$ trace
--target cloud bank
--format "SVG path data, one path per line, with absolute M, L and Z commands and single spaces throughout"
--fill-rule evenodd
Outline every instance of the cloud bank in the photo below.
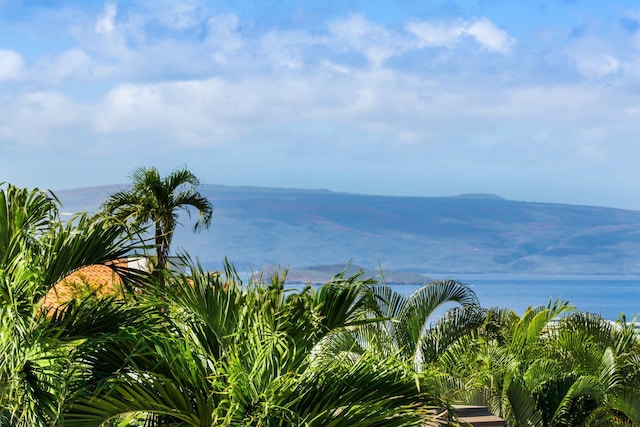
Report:
M 167 170 L 186 163 L 210 183 L 326 188 L 344 191 L 387 194 L 442 195 L 473 192 L 494 192 L 508 198 L 640 208 L 640 196 L 628 183 L 640 179 L 635 160 L 640 158 L 637 88 L 640 78 L 638 11 L 622 3 L 604 18 L 596 6 L 519 3 L 521 12 L 509 14 L 479 2 L 472 8 L 417 10 L 412 14 L 408 5 L 400 15 L 393 2 L 377 3 L 377 11 L 366 7 L 323 9 L 308 4 L 277 8 L 273 14 L 235 4 L 213 7 L 208 1 L 167 1 L 154 2 L 67 3 L 66 7 L 4 6 L 7 36 L 0 48 L 0 155 L 6 181 L 57 188 L 122 182 L 134 166 L 153 163 Z

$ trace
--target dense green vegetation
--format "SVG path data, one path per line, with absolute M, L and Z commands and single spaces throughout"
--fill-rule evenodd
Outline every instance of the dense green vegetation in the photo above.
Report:
M 483 403 L 514 426 L 640 426 L 640 341 L 625 318 L 614 324 L 587 313 L 576 312 L 567 302 L 557 301 L 527 310 L 522 316 L 506 309 L 483 309 L 470 287 L 453 280 L 433 282 L 407 298 L 359 274 L 341 273 L 322 286 L 293 291 L 285 289 L 286 271 L 244 283 L 229 263 L 223 272 L 207 272 L 195 261 L 185 260 L 191 267 L 185 274 L 166 272 L 162 279 L 143 271 L 130 270 L 113 261 L 129 256 L 145 256 L 156 249 L 153 236 L 150 242 L 139 239 L 148 221 L 119 221 L 104 213 L 60 221 L 55 195 L 5 184 L 0 187 L 0 425 L 27 426 L 416 426 L 436 417 L 446 423 L 448 407 L 456 403 Z M 96 264 L 109 266 L 124 280 L 122 294 L 104 297 L 90 296 L 47 311 L 41 304 L 42 297 L 59 281 L 81 267 Z M 434 310 L 447 302 L 456 305 L 439 319 L 431 319 Z
M 173 172 L 165 177 L 161 177 L 159 171 L 153 167 L 142 167 L 137 169 L 131 174 L 132 184 L 130 188 L 113 193 L 108 198 L 102 205 L 102 210 L 108 215 L 122 222 L 129 223 L 132 227 L 134 232 L 143 231 L 145 226 L 149 225 L 153 226 L 155 250 L 156 254 L 155 261 L 156 272 L 163 273 L 170 251 L 170 247 L 174 232 L 178 222 L 178 212 L 184 209 L 190 216 L 192 208 L 198 212 L 198 218 L 193 227 L 194 233 L 210 226 L 213 213 L 213 208 L 208 199 L 199 193 L 197 188 L 200 184 L 199 179 L 190 171 L 184 167 Z M 161 280 L 163 276 L 157 275 Z

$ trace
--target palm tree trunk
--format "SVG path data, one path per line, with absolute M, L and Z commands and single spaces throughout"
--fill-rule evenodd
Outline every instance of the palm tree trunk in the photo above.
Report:
M 166 264 L 166 242 L 165 244 L 166 237 L 162 234 L 164 234 L 162 228 L 160 224 L 156 224 L 155 229 L 155 235 L 156 257 L 156 264 L 154 270 L 154 272 L 161 281 L 162 274 L 160 274 L 164 271 Z
M 167 256 L 167 250 L 166 237 L 163 232 L 161 225 L 156 222 L 155 231 L 156 259 L 156 264 L 153 273 L 158 281 L 160 292 L 161 290 L 161 298 L 163 302 L 160 308 L 162 313 L 166 313 L 168 309 L 166 302 L 165 290 L 165 271 Z

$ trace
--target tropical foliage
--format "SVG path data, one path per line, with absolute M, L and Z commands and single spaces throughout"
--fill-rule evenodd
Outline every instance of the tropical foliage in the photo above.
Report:
M 354 363 L 348 359 L 334 360 L 318 357 L 322 340 L 331 335 L 373 321 L 366 316 L 368 309 L 367 284 L 356 277 L 338 277 L 317 291 L 309 287 L 299 292 L 287 293 L 278 275 L 268 283 L 252 282 L 244 286 L 229 266 L 225 275 L 209 274 L 196 267 L 189 275 L 178 277 L 165 296 L 171 308 L 167 314 L 165 334 L 162 339 L 140 344 L 129 358 L 130 367 L 125 370 L 120 359 L 111 369 L 116 375 L 100 380 L 110 385 L 89 396 L 79 399 L 71 406 L 64 425 L 95 426 L 131 413 L 156 423 L 202 426 L 217 425 L 269 426 L 274 425 L 359 425 L 364 426 L 391 425 L 419 425 L 427 413 L 429 397 L 421 393 L 413 379 L 402 374 L 401 365 L 365 357 Z
M 41 426 L 50 425 L 59 419 L 64 402 L 66 382 L 65 373 L 69 360 L 67 356 L 74 342 L 85 340 L 97 333 L 104 333 L 119 326 L 105 321 L 99 317 L 113 311 L 126 314 L 118 304 L 103 305 L 93 311 L 92 304 L 71 304 L 64 308 L 53 312 L 47 312 L 40 302 L 55 284 L 76 270 L 89 265 L 102 264 L 111 268 L 128 283 L 136 283 L 145 279 L 143 272 L 122 269 L 116 262 L 138 248 L 128 236 L 125 229 L 115 224 L 107 224 L 102 218 L 83 215 L 65 224 L 58 220 L 58 202 L 52 194 L 36 189 L 31 191 L 5 184 L 0 191 L 0 425 Z M 123 320 L 136 320 L 125 316 Z
M 507 309 L 483 309 L 471 288 L 455 280 L 434 281 L 408 296 L 358 274 L 341 273 L 321 287 L 286 287 L 286 270 L 267 278 L 253 277 L 245 283 L 229 262 L 221 272 L 209 272 L 187 258 L 188 273 L 165 273 L 164 282 L 146 272 L 125 268 L 121 258 L 143 256 L 147 247 L 131 234 L 153 219 L 121 211 L 123 222 L 104 215 L 83 215 L 61 222 L 57 198 L 51 193 L 2 185 L 0 189 L 0 425 L 30 426 L 419 426 L 428 421 L 455 424 L 449 409 L 455 403 L 483 404 L 515 426 L 640 426 L 640 343 L 633 321 L 608 322 L 595 315 L 580 312 L 563 300 L 527 309 L 521 316 Z M 102 297 L 90 294 L 49 310 L 42 299 L 61 280 L 82 267 L 96 264 L 106 265 L 121 277 L 125 286 L 122 295 Z M 171 237 L 165 227 L 159 235 Z
M 510 426 L 594 426 L 599 425 L 632 426 L 640 425 L 640 386 L 638 371 L 640 345 L 634 323 L 627 324 L 624 318 L 614 324 L 592 314 L 577 312 L 567 302 L 555 301 L 545 306 L 531 307 L 520 317 L 509 310 L 489 310 L 484 326 L 449 349 L 440 360 L 441 369 L 460 380 L 467 395 L 467 401 L 488 405 L 494 412 L 507 420 Z
M 149 224 L 153 224 L 156 254 L 155 265 L 157 272 L 162 272 L 165 268 L 170 250 L 170 246 L 175 229 L 178 224 L 178 211 L 184 211 L 190 215 L 193 208 L 198 212 L 198 218 L 193 227 L 194 233 L 210 226 L 213 213 L 213 207 L 206 197 L 199 193 L 197 189 L 201 181 L 190 171 L 186 167 L 174 171 L 165 177 L 161 177 L 159 171 L 153 167 L 142 167 L 137 169 L 131 174 L 132 184 L 129 188 L 113 193 L 102 205 L 102 210 L 120 220 L 129 223 L 135 232 L 143 231 Z

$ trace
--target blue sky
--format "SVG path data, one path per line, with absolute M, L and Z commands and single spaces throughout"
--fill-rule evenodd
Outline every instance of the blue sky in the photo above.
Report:
M 185 164 L 207 183 L 324 189 L 371 194 L 442 196 L 466 193 L 494 193 L 510 199 L 640 209 L 640 5 L 637 1 L 523 0 L 429 1 L 408 0 L 278 1 L 174 1 L 0 0 L 0 180 L 23 186 L 61 189 L 127 182 L 129 173 L 138 166 L 156 166 L 165 173 Z

